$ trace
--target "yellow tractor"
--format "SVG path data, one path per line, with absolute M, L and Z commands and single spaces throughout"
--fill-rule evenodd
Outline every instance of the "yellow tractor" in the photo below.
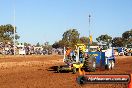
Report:
M 67 50 L 64 46 L 64 57 L 63 62 L 64 62 L 67 64 L 63 66 L 58 66 L 57 71 L 58 72 L 60 72 L 64 70 L 71 71 L 74 73 L 76 73 L 76 72 L 78 68 L 82 68 L 84 64 L 84 53 L 86 50 L 86 46 L 83 44 L 79 44 L 75 45 L 75 50 L 70 50 L 72 49 L 68 47 Z

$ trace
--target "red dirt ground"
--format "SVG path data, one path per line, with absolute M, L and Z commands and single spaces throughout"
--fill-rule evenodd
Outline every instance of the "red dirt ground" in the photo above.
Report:
M 78 83 L 77 85 L 76 79 L 79 74 L 65 73 L 55 73 L 51 68 L 51 67 L 60 65 L 64 64 L 62 61 L 63 56 L 52 55 L 50 56 L 44 55 L 46 56 L 0 56 L 0 88 L 127 88 L 127 85 L 123 84 L 88 84 L 81 86 Z M 116 60 L 116 65 L 114 69 L 109 71 L 108 70 L 102 71 L 97 70 L 96 72 L 87 72 L 87 74 L 128 74 L 132 73 L 132 57 L 126 57 L 122 56 L 124 57 L 117 57 Z

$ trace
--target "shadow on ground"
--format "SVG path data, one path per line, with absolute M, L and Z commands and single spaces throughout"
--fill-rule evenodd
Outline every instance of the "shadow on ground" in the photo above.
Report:
M 55 72 L 53 73 L 58 73 L 57 71 L 58 66 L 52 66 L 48 68 L 48 71 Z M 60 73 L 67 73 L 71 72 L 67 70 L 63 70 L 59 72 Z M 62 65 L 59 67 L 63 67 L 65 65 Z

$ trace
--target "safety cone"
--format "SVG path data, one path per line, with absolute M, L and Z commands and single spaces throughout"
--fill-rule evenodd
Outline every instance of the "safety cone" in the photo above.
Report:
M 130 84 L 129 82 L 128 88 L 132 88 L 132 74 L 130 74 Z
M 80 69 L 82 68 L 80 66 L 79 69 L 79 75 L 85 75 L 85 71 Z

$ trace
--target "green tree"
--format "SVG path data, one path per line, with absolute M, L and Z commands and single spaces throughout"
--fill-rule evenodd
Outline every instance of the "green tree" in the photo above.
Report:
M 83 37 L 85 36 L 81 37 L 80 38 L 80 43 L 82 43 L 86 45 L 87 46 L 89 41 L 89 37 Z
M 97 38 L 95 39 L 99 42 L 104 42 L 108 44 L 111 43 L 112 39 L 112 37 L 106 34 L 105 35 L 101 35 Z
M 36 45 L 36 47 L 40 47 L 40 43 L 38 42 Z
M 112 42 L 112 46 L 115 47 L 123 47 L 124 46 L 123 41 L 124 41 L 122 37 L 117 37 L 113 38 Z
M 0 28 L 0 42 L 13 42 L 14 34 L 14 27 L 10 24 L 6 24 L 8 25 L 1 25 Z M 16 40 L 20 38 L 21 37 L 16 34 L 15 37 Z M 16 30 L 15 32 L 17 33 Z
M 25 42 L 24 41 L 24 46 L 30 46 L 32 44 Z
M 62 47 L 61 46 L 59 42 L 55 42 L 52 46 L 52 47 L 57 49 L 58 48 Z
M 45 42 L 44 45 L 47 46 L 49 45 L 49 42 Z
M 132 43 L 132 29 L 129 31 L 127 31 L 122 34 L 122 38 L 124 39 L 124 43 L 125 45 L 128 44 Z
M 96 42 L 92 42 L 91 46 L 98 46 L 98 43 Z
M 52 48 L 52 44 L 51 46 L 47 40 L 45 43 L 44 41 L 44 45 L 42 47 L 45 49 L 51 50 Z
M 90 40 L 89 41 L 89 37 L 88 37 L 82 36 L 84 37 L 80 37 L 80 43 L 82 43 L 86 45 L 87 46 Z M 92 42 L 91 46 L 97 46 L 98 45 L 97 42 Z
M 71 30 L 66 30 L 68 31 L 64 32 L 63 37 L 61 43 L 62 45 L 67 47 L 68 46 L 72 47 L 73 48 L 79 41 L 79 35 L 80 35 L 78 31 L 75 29 L 69 29 Z

